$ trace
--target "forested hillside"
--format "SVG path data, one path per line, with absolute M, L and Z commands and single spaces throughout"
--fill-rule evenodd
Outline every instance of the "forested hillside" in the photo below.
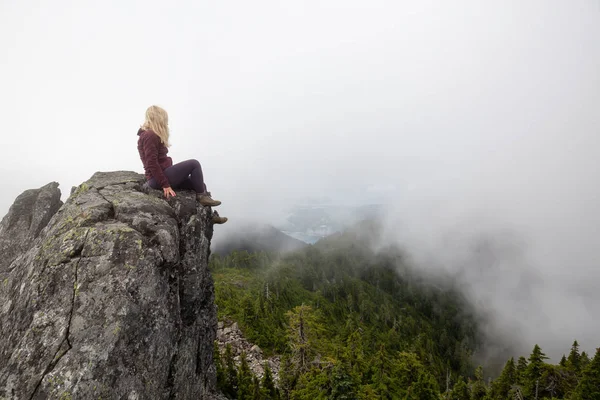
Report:
M 225 257 L 213 256 L 211 263 L 215 284 L 219 318 L 235 320 L 250 341 L 260 346 L 266 354 L 281 354 L 281 368 L 276 386 L 269 370 L 261 380 L 253 376 L 244 358 L 236 366 L 230 352 L 217 355 L 218 385 L 228 397 L 243 399 L 441 399 L 531 399 L 540 398 L 600 399 L 598 392 L 600 354 L 591 361 L 585 353 L 579 354 L 578 344 L 574 343 L 569 356 L 558 365 L 547 364 L 541 349 L 537 346 L 528 358 L 510 359 L 498 378 L 490 382 L 473 363 L 472 355 L 484 345 L 478 330 L 476 315 L 461 294 L 450 285 L 434 285 L 406 263 L 401 252 L 395 249 L 374 253 L 362 239 L 351 232 L 321 241 L 317 244 L 284 256 L 271 253 L 234 252 Z

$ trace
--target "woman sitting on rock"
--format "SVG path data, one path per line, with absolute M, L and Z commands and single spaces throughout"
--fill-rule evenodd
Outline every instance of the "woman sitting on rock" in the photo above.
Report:
M 153 105 L 146 110 L 145 122 L 138 131 L 138 151 L 143 164 L 148 185 L 154 189 L 162 188 L 166 198 L 177 195 L 173 189 L 187 189 L 196 191 L 198 201 L 204 206 L 218 206 L 222 202 L 212 199 L 204 183 L 202 170 L 199 162 L 194 159 L 184 161 L 173 165 L 172 158 L 167 156 L 169 144 L 168 114 L 165 110 L 157 106 Z M 217 214 L 213 218 L 213 223 L 220 224 L 227 222 L 227 217 L 221 217 Z

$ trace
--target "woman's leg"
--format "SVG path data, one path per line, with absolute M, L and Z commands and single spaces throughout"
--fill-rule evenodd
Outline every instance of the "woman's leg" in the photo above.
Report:
M 198 193 L 204 193 L 206 189 L 203 179 L 203 173 L 200 164 L 197 160 L 191 159 L 176 164 L 164 170 L 164 173 L 172 187 L 175 189 L 179 188 L 192 189 Z
M 204 206 L 209 206 L 213 207 L 221 204 L 220 201 L 212 199 L 209 193 L 207 192 L 205 183 L 204 185 L 202 170 L 199 162 L 193 159 L 178 163 L 164 170 L 164 173 L 173 189 L 192 189 L 197 193 L 197 197 L 200 203 Z M 213 223 L 224 223 L 227 219 L 219 218 L 213 219 Z M 152 181 L 153 179 L 147 181 L 152 188 L 157 183 Z
M 181 183 L 178 187 L 178 189 L 191 190 L 195 190 L 194 187 L 192 180 L 189 177 Z M 206 193 L 207 191 L 206 184 L 204 184 L 204 192 Z

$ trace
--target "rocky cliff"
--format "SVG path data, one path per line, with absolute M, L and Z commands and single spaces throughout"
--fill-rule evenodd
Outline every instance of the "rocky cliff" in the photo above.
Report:
M 0 332 L 0 399 L 192 399 L 213 398 L 216 382 L 212 355 L 217 325 L 213 285 L 207 266 L 212 234 L 211 209 L 199 206 L 193 193 L 179 192 L 174 199 L 165 202 L 161 192 L 144 189 L 142 176 L 132 172 L 98 173 L 74 190 L 65 204 L 61 205 L 58 185 L 54 183 L 24 193 L 17 199 L 0 225 Z

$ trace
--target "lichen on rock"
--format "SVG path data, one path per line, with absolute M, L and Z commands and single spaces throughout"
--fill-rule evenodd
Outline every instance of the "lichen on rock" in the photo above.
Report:
M 90 398 L 189 399 L 213 398 L 216 384 L 212 354 L 217 325 L 212 278 L 207 268 L 212 234 L 212 209 L 198 205 L 194 193 L 182 191 L 167 202 L 161 192 L 146 189 L 142 174 L 121 171 L 96 174 L 73 191 L 62 207 L 56 183 L 20 195 L 0 226 L 0 249 L 6 252 L 0 264 L 0 329 L 0 399 Z

